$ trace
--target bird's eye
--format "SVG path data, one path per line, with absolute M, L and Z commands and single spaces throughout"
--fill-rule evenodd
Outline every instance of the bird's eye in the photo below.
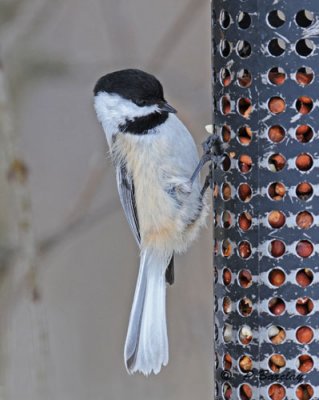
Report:
M 136 104 L 141 107 L 142 107 L 147 105 L 147 101 L 145 100 L 136 100 Z

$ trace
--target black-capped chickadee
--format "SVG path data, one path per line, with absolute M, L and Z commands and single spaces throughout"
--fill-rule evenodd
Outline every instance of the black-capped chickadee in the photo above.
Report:
M 195 143 L 190 133 L 176 115 L 176 110 L 165 101 L 162 84 L 153 76 L 138 69 L 127 69 L 107 74 L 99 79 L 94 89 L 94 104 L 97 116 L 104 130 L 116 170 L 117 184 L 121 202 L 127 219 L 140 250 L 140 266 L 124 350 L 125 365 L 129 373 L 140 372 L 146 375 L 159 372 L 162 365 L 167 365 L 169 356 L 168 347 L 165 298 L 166 294 L 166 282 L 173 283 L 173 254 L 185 251 L 198 234 L 200 227 L 204 225 L 208 209 L 207 201 L 201 190 L 197 167 L 199 159 Z

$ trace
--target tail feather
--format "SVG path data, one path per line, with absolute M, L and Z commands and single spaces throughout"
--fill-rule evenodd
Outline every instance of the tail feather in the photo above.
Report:
M 129 373 L 140 372 L 147 375 L 153 372 L 156 374 L 160 371 L 162 365 L 167 365 L 168 361 L 168 346 L 166 316 L 166 289 L 165 272 L 171 256 L 168 257 L 154 250 L 149 249 L 142 252 L 139 273 L 130 317 L 129 324 L 124 351 L 124 358 L 127 369 Z

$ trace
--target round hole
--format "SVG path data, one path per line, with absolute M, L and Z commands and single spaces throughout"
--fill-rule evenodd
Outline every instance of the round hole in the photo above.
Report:
M 303 373 L 307 373 L 311 371 L 312 370 L 314 366 L 314 362 L 311 356 L 307 354 L 303 354 L 298 357 L 296 365 L 298 370 Z
M 214 242 L 214 255 L 216 256 L 218 255 L 219 243 L 217 239 L 215 239 Z
M 224 143 L 229 143 L 231 139 L 231 129 L 228 125 L 224 125 L 221 129 L 221 136 Z
M 274 210 L 268 214 L 268 222 L 271 227 L 275 229 L 279 229 L 284 226 L 284 225 L 286 221 L 286 217 L 284 213 L 282 211 Z
M 286 189 L 284 185 L 282 183 L 278 182 L 275 182 L 271 184 L 268 189 L 268 193 L 270 198 L 275 201 L 279 201 L 283 199 L 285 195 L 286 191 Z
M 252 284 L 252 276 L 251 272 L 247 269 L 244 269 L 240 271 L 238 275 L 238 282 L 241 287 L 246 289 L 250 287 Z
M 297 42 L 295 47 L 296 49 L 297 54 L 301 56 L 302 57 L 307 57 L 312 54 L 316 46 L 315 45 L 313 41 L 309 39 L 302 39 Z
M 222 163 L 221 164 L 221 169 L 226 172 L 231 168 L 231 160 L 228 154 L 224 154 Z
M 223 366 L 225 370 L 230 370 L 232 367 L 232 358 L 230 354 L 228 353 L 226 353 L 223 358 Z
M 215 369 L 218 369 L 219 365 L 218 355 L 216 351 L 215 354 L 215 358 L 214 356 L 215 365 Z
M 219 190 L 218 186 L 216 182 L 214 182 L 213 185 L 213 197 L 215 200 L 218 196 Z
M 249 373 L 253 368 L 253 363 L 251 357 L 247 356 L 249 355 L 244 355 L 239 359 L 239 363 L 238 363 L 240 371 L 243 373 Z
M 267 18 L 269 25 L 273 28 L 278 28 L 282 26 L 285 22 L 286 21 L 286 17 L 284 13 L 280 10 L 273 10 L 268 14 Z
M 226 58 L 230 55 L 232 47 L 231 46 L 230 42 L 226 40 L 222 40 L 220 43 L 220 52 L 222 57 Z
M 244 259 L 248 259 L 251 255 L 252 253 L 251 244 L 247 241 L 243 241 L 239 243 L 238 249 L 238 253 L 240 257 Z
M 299 68 L 296 74 L 296 80 L 298 84 L 302 86 L 306 86 L 312 83 L 314 78 L 314 72 L 311 68 L 307 67 L 303 67 Z
M 283 84 L 285 82 L 286 78 L 286 74 L 283 68 L 279 67 L 274 67 L 268 71 L 268 78 L 271 83 L 278 86 Z
M 308 27 L 312 24 L 314 20 L 314 13 L 308 10 L 300 10 L 296 15 L 296 21 L 297 25 L 303 28 L 307 28 Z
M 221 10 L 220 17 L 220 24 L 223 29 L 228 29 L 231 23 L 231 18 L 229 12 L 225 10 Z
M 303 258 L 307 258 L 311 256 L 314 250 L 313 244 L 310 241 L 306 240 L 301 240 L 297 243 L 296 247 L 296 251 L 299 256 Z
M 240 98 L 238 101 L 238 111 L 243 117 L 248 119 L 253 110 L 253 108 L 251 100 L 248 98 Z
M 239 332 L 239 339 L 241 343 L 241 344 L 246 345 L 250 344 L 250 343 L 252 340 L 253 336 L 251 328 L 247 325 L 243 325 L 245 326 L 242 326 Z
M 301 143 L 308 143 L 313 137 L 313 129 L 308 125 L 300 125 L 296 130 L 296 139 Z
M 278 287 L 282 286 L 285 282 L 286 278 L 286 276 L 283 270 L 279 268 L 274 268 L 269 272 L 268 277 L 269 281 L 273 286 Z
M 299 113 L 303 115 L 309 114 L 312 111 L 313 107 L 313 101 L 310 97 L 306 96 L 302 96 L 298 98 L 296 102 L 296 108 Z
M 215 340 L 217 341 L 219 336 L 219 332 L 217 324 L 213 325 L 215 326 L 215 331 L 214 329 L 215 333 L 214 331 Z
M 241 58 L 248 58 L 251 54 L 251 47 L 250 43 L 244 40 L 239 40 L 236 47 L 237 53 Z
M 253 308 L 252 302 L 249 298 L 245 297 L 244 298 L 240 300 L 238 308 L 239 308 L 239 312 L 243 317 L 247 317 L 252 314 Z
M 309 286 L 312 284 L 314 277 L 314 275 L 311 269 L 305 268 L 303 268 L 298 271 L 296 275 L 296 280 L 299 285 L 304 288 Z
M 237 77 L 237 81 L 240 87 L 245 88 L 247 88 L 251 86 L 252 80 L 252 76 L 249 70 L 245 69 L 241 69 L 238 73 Z
M 232 195 L 231 187 L 230 184 L 226 183 L 223 183 L 222 188 L 222 196 L 224 201 L 227 201 L 231 199 Z
M 252 167 L 252 160 L 250 156 L 246 155 L 241 155 L 239 158 L 238 162 L 238 166 L 240 171 L 245 174 L 246 173 L 250 172 Z
M 284 53 L 286 49 L 286 43 L 281 39 L 275 38 L 270 41 L 268 45 L 268 50 L 271 55 L 275 57 L 281 56 Z
M 252 217 L 250 213 L 248 212 L 244 212 L 239 216 L 238 223 L 238 224 L 241 230 L 245 232 L 249 230 L 251 228 L 252 222 Z
M 269 168 L 272 172 L 276 172 L 280 171 L 285 167 L 286 161 L 285 157 L 281 154 L 278 153 L 271 155 L 268 160 L 268 164 Z
M 239 141 L 242 145 L 246 146 L 250 144 L 252 139 L 252 131 L 250 127 L 246 125 L 241 127 L 240 127 L 238 131 L 238 136 L 237 136 Z
M 230 257 L 232 254 L 232 247 L 231 243 L 228 239 L 224 239 L 222 243 L 222 255 L 225 257 Z
M 214 296 L 214 307 L 215 305 L 214 310 L 216 314 L 218 310 L 218 303 L 217 296 Z
M 314 333 L 311 327 L 307 326 L 300 326 L 296 331 L 296 338 L 299 343 L 304 344 L 308 344 L 313 340 L 314 334 Z
M 223 115 L 228 115 L 231 111 L 231 101 L 229 95 L 226 95 L 222 97 L 220 104 L 220 108 Z
M 223 312 L 227 315 L 231 313 L 232 305 L 231 299 L 227 296 L 223 298 Z
M 308 400 L 312 399 L 314 395 L 314 391 L 313 387 L 309 384 L 302 384 L 298 386 L 296 390 L 296 395 L 298 400 Z
M 216 284 L 218 280 L 218 272 L 216 267 L 214 267 L 214 283 Z
M 285 111 L 286 107 L 286 105 L 285 100 L 278 96 L 273 96 L 275 97 L 270 98 L 268 102 L 268 108 L 270 112 L 277 115 Z
M 250 27 L 251 23 L 251 19 L 250 15 L 246 12 L 240 11 L 239 15 L 238 16 L 238 24 L 239 28 L 244 29 L 248 29 Z
M 268 330 L 268 337 L 271 342 L 275 345 L 279 345 L 283 343 L 285 341 L 286 337 L 286 334 L 285 329 L 279 326 L 272 325 Z
M 278 383 L 275 383 L 269 386 L 268 393 L 269 397 L 273 400 L 282 400 L 286 398 L 286 390 L 284 386 Z
M 270 370 L 275 373 L 280 373 L 285 368 L 286 364 L 286 360 L 284 356 L 280 354 L 274 354 L 269 358 L 268 365 Z
M 225 343 L 230 343 L 232 340 L 232 326 L 229 324 L 225 324 L 223 330 L 223 339 Z
M 232 273 L 230 269 L 229 268 L 225 268 L 224 267 L 222 276 L 223 282 L 223 283 L 225 286 L 229 286 L 231 284 L 232 280 Z
M 269 245 L 269 252 L 274 258 L 278 258 L 282 257 L 285 253 L 286 249 L 285 244 L 283 241 L 276 239 L 274 240 L 272 240 Z
M 229 229 L 231 227 L 232 223 L 232 217 L 230 212 L 228 211 L 224 211 L 222 215 L 222 221 L 224 230 L 225 229 Z
M 280 298 L 279 297 L 275 297 L 271 299 L 270 299 L 268 303 L 268 306 L 270 313 L 276 316 L 280 316 L 281 315 L 285 312 L 286 308 L 285 302 Z
M 232 396 L 232 386 L 227 382 L 223 384 L 223 390 L 222 388 L 223 396 L 224 400 L 230 400 Z
M 268 136 L 270 140 L 271 141 L 275 143 L 280 143 L 285 137 L 285 131 L 283 127 L 279 125 L 275 125 L 271 127 L 270 127 L 268 131 Z
M 310 314 L 313 310 L 314 308 L 314 304 L 312 300 L 308 297 L 305 297 L 297 299 L 296 304 L 296 308 L 297 312 L 301 315 L 306 315 Z
M 246 202 L 250 201 L 252 196 L 252 191 L 250 185 L 246 183 L 243 183 L 239 185 L 238 192 L 238 196 L 241 201 Z
M 229 86 L 232 80 L 232 75 L 229 69 L 227 68 L 222 68 L 220 72 L 220 80 L 221 84 L 225 87 Z
M 313 215 L 310 212 L 306 211 L 301 211 L 303 212 L 299 212 L 296 217 L 296 223 L 299 228 L 304 229 L 309 229 L 312 225 L 314 221 Z
M 313 195 L 313 188 L 311 184 L 307 182 L 303 182 L 299 184 L 298 183 L 296 190 L 297 197 L 301 200 L 306 201 L 310 199 Z
M 245 383 L 243 384 L 241 384 L 239 390 L 239 394 L 240 400 L 251 400 L 253 395 L 252 388 L 249 384 Z

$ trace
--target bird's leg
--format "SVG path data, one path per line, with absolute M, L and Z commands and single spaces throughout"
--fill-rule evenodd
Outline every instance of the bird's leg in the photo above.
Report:
M 204 153 L 199 162 L 190 180 L 192 185 L 199 174 L 205 164 L 210 161 L 214 164 L 214 168 L 222 161 L 223 155 L 222 157 L 223 151 L 221 145 L 219 136 L 215 134 L 211 134 L 206 141 L 202 143 Z M 203 194 L 209 186 L 212 178 L 212 170 L 205 180 L 205 182 L 202 190 Z

